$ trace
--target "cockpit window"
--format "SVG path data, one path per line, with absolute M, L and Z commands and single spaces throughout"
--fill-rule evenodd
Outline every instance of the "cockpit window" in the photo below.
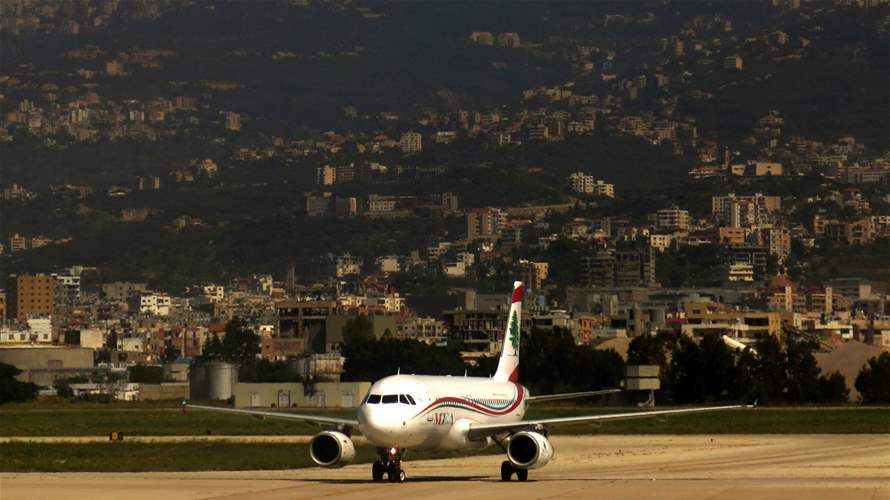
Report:
M 384 395 L 382 398 L 382 402 L 383 404 L 387 404 L 398 403 L 399 399 L 398 395 Z
M 407 398 L 408 404 L 415 405 L 416 403 L 414 399 L 411 395 L 405 395 L 406 400 Z
M 376 404 L 380 402 L 381 398 L 382 397 L 378 394 L 372 394 L 368 397 L 367 402 L 369 404 Z
M 407 396 L 405 395 L 399 395 L 399 399 L 400 403 L 405 404 L 411 404 L 407 398 Z

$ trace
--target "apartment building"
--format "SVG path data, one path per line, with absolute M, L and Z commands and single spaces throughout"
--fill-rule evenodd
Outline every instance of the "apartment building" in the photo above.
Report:
M 6 291 L 6 311 L 8 319 L 25 320 L 29 318 L 46 317 L 53 315 L 55 301 L 57 281 L 54 277 L 42 274 L 30 275 L 13 275 L 8 276 Z

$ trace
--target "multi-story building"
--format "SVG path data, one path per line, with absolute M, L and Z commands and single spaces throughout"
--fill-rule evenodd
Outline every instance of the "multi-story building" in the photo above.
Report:
M 509 311 L 506 307 L 501 309 L 479 310 L 462 309 L 443 311 L 443 318 L 451 341 L 462 346 L 462 351 L 487 353 L 491 354 L 499 352 L 503 341 L 503 336 L 506 329 Z M 522 313 L 522 328 L 527 331 L 531 321 L 528 314 Z
M 336 175 L 336 169 L 330 165 L 326 165 L 317 169 L 317 184 L 323 186 L 331 186 L 335 184 L 337 180 Z
M 766 275 L 766 271 L 769 252 L 767 247 L 754 245 L 739 245 L 735 246 L 725 246 L 721 254 L 723 265 L 730 269 L 735 265 L 741 274 L 743 267 L 737 267 L 741 264 L 751 266 L 754 279 L 761 279 Z
M 681 330 L 683 334 L 698 338 L 709 333 L 713 334 L 726 335 L 740 342 L 747 344 L 754 343 L 760 335 L 780 336 L 782 332 L 782 324 L 789 318 L 783 318 L 783 313 L 775 312 L 743 311 L 725 311 L 715 310 L 707 304 L 699 303 L 687 303 L 684 308 L 686 323 L 682 325 Z
M 861 219 L 849 222 L 833 219 L 829 219 L 816 215 L 814 218 L 813 226 L 815 234 L 840 243 L 844 243 L 854 245 L 871 243 L 877 236 L 877 231 L 874 220 L 870 217 L 865 217 Z
M 663 252 L 667 249 L 672 245 L 674 239 L 674 235 L 670 234 L 649 234 L 649 246 L 659 252 Z
M 683 232 L 688 231 L 690 219 L 688 211 L 675 207 L 658 210 L 656 214 L 656 226 L 660 231 Z
M 411 317 L 397 324 L 397 338 L 414 339 L 433 345 L 446 343 L 447 339 L 448 331 L 444 322 L 435 318 L 421 317 Z
M 769 214 L 781 211 L 781 198 L 777 196 L 766 196 L 760 193 L 749 196 L 739 196 L 732 193 L 724 196 L 712 196 L 712 216 L 718 220 L 732 227 L 746 227 L 751 225 L 767 223 Z
M 527 286 L 530 290 L 535 291 L 541 290 L 543 282 L 547 279 L 549 271 L 549 264 L 546 262 L 536 262 L 524 260 L 520 260 L 518 266 L 521 279 Z
M 585 194 L 590 194 L 598 196 L 613 198 L 615 197 L 614 185 L 601 180 L 597 180 L 593 176 L 585 174 L 582 172 L 576 172 L 569 175 L 567 181 L 572 190 L 578 193 Z
M 40 274 L 34 275 L 13 275 L 8 276 L 6 292 L 6 310 L 8 319 L 25 320 L 29 318 L 47 317 L 53 315 L 56 295 L 56 279 L 52 276 Z
M 103 283 L 100 287 L 100 298 L 109 302 L 125 302 L 132 294 L 145 292 L 147 289 L 147 284 L 143 283 L 121 282 L 114 282 L 110 283 Z
M 9 237 L 9 252 L 13 253 L 25 250 L 27 249 L 27 238 L 17 233 Z
M 734 245 L 742 245 L 746 243 L 750 232 L 750 228 L 744 227 L 731 226 L 729 227 L 719 227 L 717 232 L 718 234 L 718 240 L 721 244 Z
M 655 273 L 655 255 L 648 246 L 639 248 L 602 251 L 590 256 L 585 256 L 581 258 L 579 278 L 579 284 L 588 287 L 600 288 L 617 287 L 649 287 L 656 286 Z
M 169 316 L 172 305 L 172 300 L 169 295 L 161 293 L 153 293 L 143 292 L 130 295 L 127 301 L 130 312 L 158 316 Z
M 489 207 L 469 210 L 466 212 L 467 222 L 467 240 L 472 241 L 482 239 L 493 241 L 498 238 L 502 229 L 506 223 L 506 213 L 499 209 Z
M 234 131 L 236 132 L 241 130 L 241 118 L 240 114 L 233 112 L 225 112 L 224 116 L 225 118 L 225 129 L 229 131 Z
M 420 133 L 412 132 L 406 132 L 401 135 L 399 143 L 399 147 L 404 154 L 414 154 L 422 151 L 422 136 Z
M 769 252 L 777 257 L 780 263 L 784 261 L 790 253 L 791 239 L 791 234 L 789 229 L 785 227 L 775 227 L 769 229 L 767 233 Z
M 329 301 L 321 300 L 315 301 L 287 300 L 276 303 L 279 337 L 300 339 L 302 348 L 311 353 L 325 353 L 325 322 L 328 317 L 338 312 L 338 305 L 336 301 Z
M 727 275 L 727 280 L 731 282 L 754 282 L 754 269 L 752 265 L 747 263 L 734 263 L 729 265 Z
M 57 281 L 56 289 L 58 294 L 58 298 L 62 300 L 62 302 L 70 304 L 75 302 L 80 298 L 81 290 L 81 276 L 74 274 L 61 274 L 57 275 L 52 275 Z
M 378 257 L 375 260 L 375 264 L 380 272 L 386 274 L 396 273 L 402 270 L 401 259 L 396 255 L 387 255 Z
M 725 57 L 723 63 L 723 68 L 730 70 L 743 70 L 743 59 L 739 55 L 735 54 L 730 56 Z
M 361 269 L 363 265 L 363 258 L 346 253 L 336 258 L 335 265 L 335 272 L 337 277 L 340 278 L 351 275 L 357 275 L 361 273 Z

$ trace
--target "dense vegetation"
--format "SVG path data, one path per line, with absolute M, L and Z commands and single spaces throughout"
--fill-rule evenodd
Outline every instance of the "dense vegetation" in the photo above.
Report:
M 772 336 L 760 336 L 752 347 L 741 352 L 730 348 L 716 335 L 705 335 L 699 343 L 683 335 L 660 334 L 654 337 L 646 336 L 635 337 L 631 342 L 628 353 L 628 364 L 652 364 L 660 366 L 662 390 L 657 396 L 660 400 L 681 403 L 695 403 L 721 401 L 758 401 L 765 404 L 804 403 L 842 403 L 848 400 L 848 392 L 844 378 L 840 373 L 821 374 L 813 355 L 816 345 L 787 337 L 784 344 Z
M 863 366 L 855 381 L 855 386 L 865 403 L 890 403 L 890 353 L 884 352 L 880 356 L 872 358 L 868 361 L 867 365 Z
M 37 385 L 30 382 L 21 382 L 15 379 L 22 371 L 11 364 L 0 363 L 0 405 L 12 402 L 23 402 L 35 398 L 39 389 Z

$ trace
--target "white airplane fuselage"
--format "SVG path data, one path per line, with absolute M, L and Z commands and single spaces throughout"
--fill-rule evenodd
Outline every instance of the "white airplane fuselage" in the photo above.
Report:
M 375 382 L 358 410 L 359 431 L 374 445 L 381 448 L 450 450 L 483 448 L 491 444 L 491 439 L 472 441 L 466 439 L 470 424 L 519 422 L 524 417 L 528 404 L 528 390 L 518 383 L 474 377 L 394 375 Z

